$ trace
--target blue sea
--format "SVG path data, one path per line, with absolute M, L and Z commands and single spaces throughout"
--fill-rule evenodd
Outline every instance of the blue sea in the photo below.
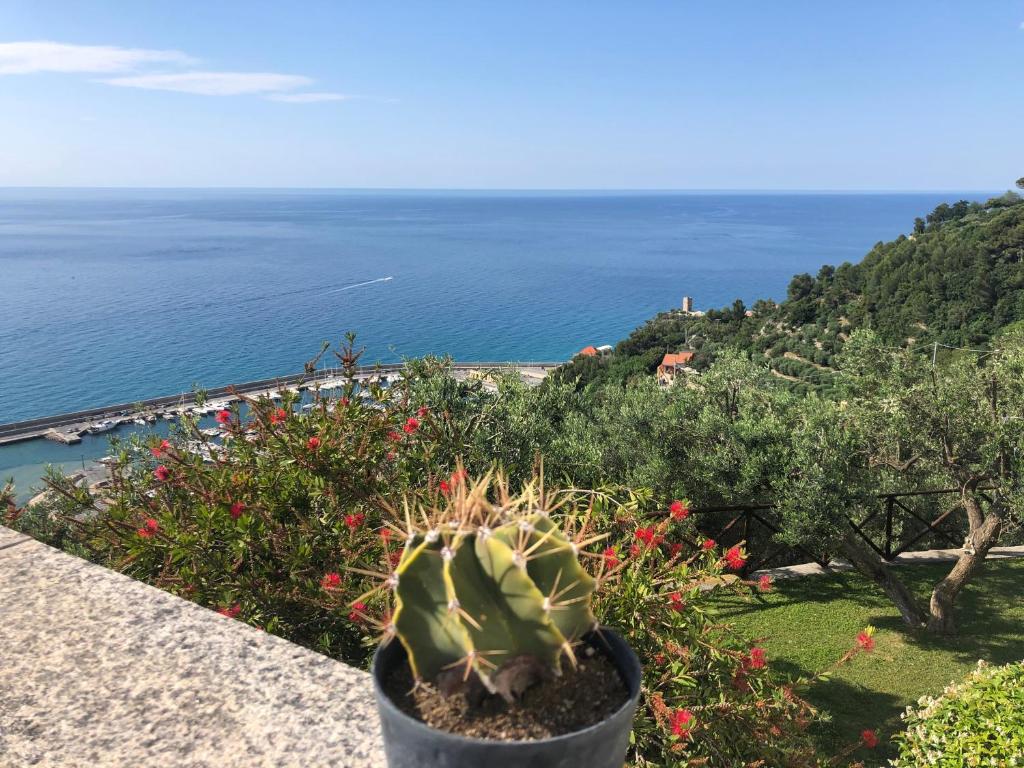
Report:
M 783 298 L 792 274 L 861 258 L 877 241 L 893 239 L 941 201 L 989 198 L 987 193 L 844 194 L 786 193 L 447 192 L 168 190 L 60 190 L 0 189 L 0 423 L 187 390 L 197 384 L 210 387 L 299 371 L 324 340 L 338 342 L 346 331 L 356 331 L 370 363 L 432 353 L 468 360 L 562 360 L 588 344 L 615 343 L 648 318 L 692 295 L 697 308 L 719 307 L 740 299 Z M 72 463 L 104 453 L 105 439 L 95 438 L 70 448 L 42 441 L 0 449 L 0 477 L 31 478 L 46 461 Z

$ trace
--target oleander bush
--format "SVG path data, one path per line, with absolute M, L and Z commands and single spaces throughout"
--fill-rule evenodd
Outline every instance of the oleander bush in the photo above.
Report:
M 253 626 L 353 664 L 366 665 L 375 642 L 390 629 L 389 601 L 378 587 L 399 566 L 405 508 L 443 508 L 463 487 L 490 467 L 461 464 L 455 445 L 480 456 L 437 387 L 456 386 L 413 366 L 408 376 L 385 388 L 373 384 L 362 390 L 352 378 L 331 398 L 315 396 L 312 409 L 299 410 L 296 395 L 280 401 L 248 400 L 217 415 L 227 435 L 222 444 L 208 438 L 186 417 L 169 439 L 118 443 L 112 483 L 96 497 L 59 476 L 51 477 L 51 502 L 25 511 L 7 501 L 6 521 L 89 558 Z M 772 588 L 768 579 L 749 583 L 738 576 L 746 557 L 741 546 L 723 548 L 699 535 L 684 501 L 668 504 L 651 490 L 602 487 L 591 490 L 546 491 L 539 498 L 556 499 L 558 523 L 587 545 L 581 561 L 599 584 L 593 607 L 598 618 L 624 634 L 645 664 L 642 697 L 636 720 L 630 761 L 637 766 L 823 766 L 808 729 L 820 715 L 800 695 L 815 679 L 787 680 L 777 675 L 761 646 L 716 618 L 712 605 L 717 589 L 749 594 Z M 851 736 L 851 753 L 874 739 Z M 843 659 L 870 646 L 868 633 Z M 353 368 L 358 357 L 350 348 L 340 355 Z
M 995 667 L 980 661 L 976 670 L 962 682 L 950 685 L 937 697 L 923 697 L 916 707 L 909 707 L 903 717 L 907 729 L 893 737 L 899 748 L 899 758 L 891 763 L 897 768 L 935 767 L 940 768 L 960 768 L 964 766 L 1024 766 L 1024 662 Z

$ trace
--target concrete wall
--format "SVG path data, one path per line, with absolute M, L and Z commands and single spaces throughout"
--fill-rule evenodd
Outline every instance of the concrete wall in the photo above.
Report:
M 102 567 L 84 562 L 0 526 L 0 766 L 55 768 L 223 768 L 343 766 L 347 768 L 375 768 L 385 766 L 369 675 Z

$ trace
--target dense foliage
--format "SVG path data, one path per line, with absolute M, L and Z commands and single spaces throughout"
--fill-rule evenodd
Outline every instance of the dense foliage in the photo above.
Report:
M 535 454 L 543 455 L 549 476 L 579 487 L 597 487 L 609 482 L 656 490 L 661 504 L 688 493 L 709 536 L 735 516 L 711 509 L 756 503 L 776 508 L 758 513 L 781 529 L 779 538 L 802 549 L 797 558 L 846 556 L 886 590 L 913 627 L 927 623 L 937 632 L 954 632 L 953 603 L 958 592 L 978 571 L 990 546 L 1020 541 L 1022 509 L 1021 463 L 1024 459 L 1024 345 L 1008 337 L 999 352 L 965 355 L 934 366 L 929 355 L 890 347 L 871 331 L 854 332 L 836 363 L 834 388 L 838 399 L 801 396 L 776 385 L 767 369 L 735 354 L 723 354 L 700 375 L 688 377 L 685 384 L 661 389 L 649 377 L 621 385 L 591 386 L 581 394 L 569 382 L 555 382 L 533 391 L 511 378 L 502 381 L 496 394 L 484 396 L 472 392 L 473 384 L 452 384 L 444 391 L 446 411 L 465 398 L 485 397 L 480 416 L 453 427 L 452 438 L 470 465 L 484 466 L 489 457 L 499 460 L 517 479 L 528 478 Z M 963 557 L 926 606 L 918 605 L 893 573 L 853 530 L 848 520 L 856 521 L 864 535 L 879 543 L 888 525 L 896 542 L 912 542 L 916 548 L 946 548 L 967 541 Z M 946 488 L 953 492 L 901 500 L 905 510 L 888 522 L 878 494 Z M 774 548 L 770 529 L 763 527 L 742 534 L 758 554 Z M 941 518 L 943 535 L 928 532 L 923 521 Z
M 994 766 L 1001 768 L 1024 765 L 1024 662 L 994 667 L 979 661 L 978 669 L 962 682 L 948 686 L 939 697 L 923 697 L 916 707 L 909 707 L 904 717 L 906 730 L 894 738 L 900 749 L 900 758 L 892 763 L 897 768 L 960 768 L 964 766 Z
M 782 304 L 759 300 L 748 312 L 742 302 L 695 317 L 677 310 L 658 315 L 617 345 L 614 354 L 606 358 L 579 358 L 559 374 L 565 379 L 585 384 L 596 381 L 624 382 L 635 375 L 651 375 L 665 353 L 689 348 L 697 352 L 694 364 L 701 369 L 726 348 L 743 350 L 756 359 L 764 359 L 782 382 L 797 392 L 832 392 L 834 360 L 852 329 L 872 328 L 888 345 L 913 347 L 986 345 L 1002 328 L 1024 320 L 1024 200 L 1012 192 L 983 204 L 962 202 L 940 205 L 925 219 L 918 219 L 914 234 L 876 245 L 860 263 L 821 267 L 817 275 L 801 274 L 794 277 Z

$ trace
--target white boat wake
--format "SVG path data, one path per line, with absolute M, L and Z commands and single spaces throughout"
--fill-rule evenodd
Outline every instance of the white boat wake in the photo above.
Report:
M 389 281 L 393 279 L 393 275 L 379 278 L 354 284 L 332 289 L 324 292 L 327 293 L 333 293 L 352 289 L 378 283 Z

